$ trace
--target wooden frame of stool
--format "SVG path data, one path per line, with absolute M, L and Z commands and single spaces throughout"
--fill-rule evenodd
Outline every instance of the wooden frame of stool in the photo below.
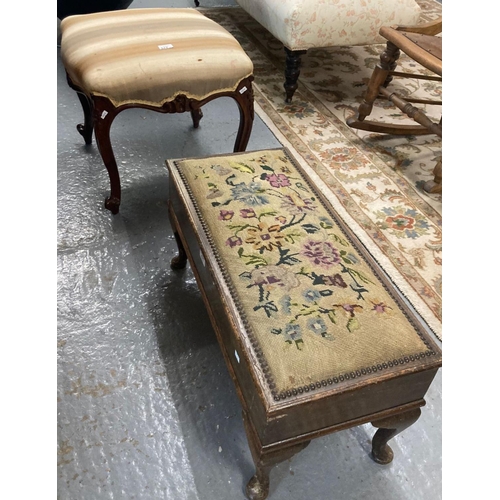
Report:
M 221 265 L 193 199 L 179 172 L 175 167 L 175 159 L 167 162 L 170 174 L 169 216 L 178 246 L 178 254 L 171 261 L 172 269 L 183 269 L 189 261 L 194 274 L 243 409 L 243 419 L 250 449 L 255 465 L 255 473 L 246 486 L 246 496 L 252 500 L 262 500 L 268 497 L 270 471 L 274 465 L 290 458 L 308 445 L 311 439 L 367 423 L 378 428 L 372 440 L 371 456 L 376 463 L 387 464 L 393 460 L 393 452 L 387 442 L 417 420 L 425 403 L 424 396 L 441 365 L 441 351 L 430 335 L 423 333 L 429 352 L 403 359 L 349 375 L 341 376 L 334 383 L 323 381 L 299 394 L 279 395 L 271 402 L 264 392 L 266 374 L 259 369 L 260 352 L 253 339 L 246 334 L 246 324 L 232 298 L 232 291 L 227 279 L 227 272 Z M 360 244 L 358 249 L 370 263 L 374 272 L 391 292 L 399 297 L 398 303 L 411 322 L 419 322 L 414 310 L 405 302 L 375 261 Z M 357 238 L 340 218 L 336 222 L 342 225 L 342 232 L 355 242 Z M 326 204 L 322 193 L 314 192 Z

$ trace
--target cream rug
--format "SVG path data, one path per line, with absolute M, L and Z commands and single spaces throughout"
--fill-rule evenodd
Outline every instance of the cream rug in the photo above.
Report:
M 353 130 L 346 125 L 346 120 L 358 107 L 373 69 L 385 45 L 312 49 L 303 56 L 298 88 L 290 105 L 284 102 L 284 46 L 239 7 L 201 9 L 203 13 L 223 26 L 235 36 L 254 63 L 254 88 L 256 111 L 269 128 L 313 179 L 338 213 L 349 225 L 399 289 L 408 299 L 440 340 L 442 336 L 442 212 L 441 195 L 427 193 L 421 188 L 427 180 L 433 179 L 432 173 L 436 160 L 441 154 L 441 139 L 436 136 L 392 136 Z M 441 83 L 415 79 L 395 79 L 391 85 L 414 97 L 441 99 Z M 402 123 L 414 123 L 386 101 L 378 100 L 369 119 Z M 441 16 L 441 5 L 435 1 L 418 1 L 423 11 L 422 22 Z M 422 72 L 427 71 L 402 54 L 398 70 Z M 441 106 L 426 106 L 426 113 L 438 121 L 441 115 Z

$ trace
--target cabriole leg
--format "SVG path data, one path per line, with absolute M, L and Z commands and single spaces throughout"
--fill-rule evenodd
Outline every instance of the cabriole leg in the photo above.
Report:
M 374 461 L 380 464 L 388 464 L 393 460 L 394 454 L 388 443 L 388 441 L 417 421 L 421 413 L 420 407 L 413 410 L 390 417 L 372 422 L 373 426 L 378 428 L 372 440 L 372 451 L 371 455 Z
M 270 451 L 264 450 L 249 421 L 245 410 L 243 413 L 245 428 L 256 471 L 247 484 L 245 490 L 246 495 L 249 500 L 265 500 L 269 493 L 269 475 L 272 467 L 290 458 L 305 448 L 311 441 L 306 441 L 287 447 Z
M 76 128 L 83 137 L 87 145 L 91 144 L 92 140 L 93 126 L 93 105 L 92 101 L 82 90 L 75 86 L 67 73 L 66 72 L 66 77 L 68 85 L 74 90 L 75 90 L 82 106 L 84 114 L 84 124 L 78 124 Z
M 249 78 L 240 83 L 238 88 L 232 97 L 237 102 L 240 114 L 240 118 L 239 127 L 234 147 L 234 152 L 243 152 L 246 150 L 253 126 L 254 116 L 254 99 L 251 79 Z
M 174 236 L 177 244 L 178 250 L 178 254 L 171 261 L 171 268 L 175 270 L 182 269 L 186 268 L 187 260 L 187 255 L 185 250 L 181 239 L 179 234 L 177 230 L 174 230 Z
M 115 158 L 110 139 L 110 129 L 113 121 L 118 112 L 107 99 L 99 97 L 94 97 L 94 123 L 96 140 L 101 156 L 109 175 L 110 183 L 110 196 L 105 199 L 105 208 L 109 210 L 114 214 L 118 214 L 121 198 L 121 187 L 119 174 Z

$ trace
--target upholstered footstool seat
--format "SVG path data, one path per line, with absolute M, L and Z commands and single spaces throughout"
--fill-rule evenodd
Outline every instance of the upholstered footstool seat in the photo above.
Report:
M 382 26 L 395 24 L 404 25 L 413 25 L 417 23 L 420 16 L 421 9 L 415 0 L 257 0 L 236 0 L 239 5 L 283 44 L 286 54 L 285 81 L 286 101 L 290 102 L 297 87 L 297 81 L 300 74 L 301 57 L 308 49 L 317 48 L 362 45 L 368 45 L 385 42 L 379 34 L 379 30 Z
M 236 100 L 240 113 L 240 123 L 233 151 L 245 151 L 253 124 L 253 96 L 251 84 L 253 77 L 253 64 L 234 37 L 223 28 L 194 9 L 153 8 L 122 10 L 66 17 L 61 23 L 61 55 L 70 86 L 77 91 L 84 111 L 85 122 L 77 127 L 87 144 L 91 143 L 93 130 L 104 163 L 110 176 L 111 194 L 104 205 L 114 213 L 118 212 L 121 198 L 120 178 L 110 140 L 110 127 L 117 114 L 128 108 L 137 107 L 168 113 L 190 112 L 196 129 L 202 116 L 201 107 L 215 98 L 228 96 Z
M 265 499 L 268 493 L 270 467 L 302 450 L 313 438 L 370 422 L 378 429 L 372 441 L 372 458 L 379 463 L 388 464 L 394 456 L 387 441 L 418 419 L 424 396 L 441 364 L 441 350 L 432 335 L 351 231 L 327 203 L 285 148 L 204 158 L 167 161 L 170 177 L 169 213 L 180 252 L 171 262 L 174 269 L 183 268 L 189 259 L 242 405 L 246 431 L 256 470 L 245 491 L 250 499 Z

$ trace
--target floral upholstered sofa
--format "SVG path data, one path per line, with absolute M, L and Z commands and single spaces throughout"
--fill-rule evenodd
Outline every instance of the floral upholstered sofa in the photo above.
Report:
M 285 80 L 286 100 L 290 102 L 297 87 L 297 81 L 300 71 L 300 56 L 310 48 L 319 47 L 365 45 L 385 42 L 378 33 L 381 26 L 396 25 L 415 25 L 418 21 L 421 10 L 415 0 L 235 0 L 239 5 L 279 40 L 283 43 L 286 54 Z

